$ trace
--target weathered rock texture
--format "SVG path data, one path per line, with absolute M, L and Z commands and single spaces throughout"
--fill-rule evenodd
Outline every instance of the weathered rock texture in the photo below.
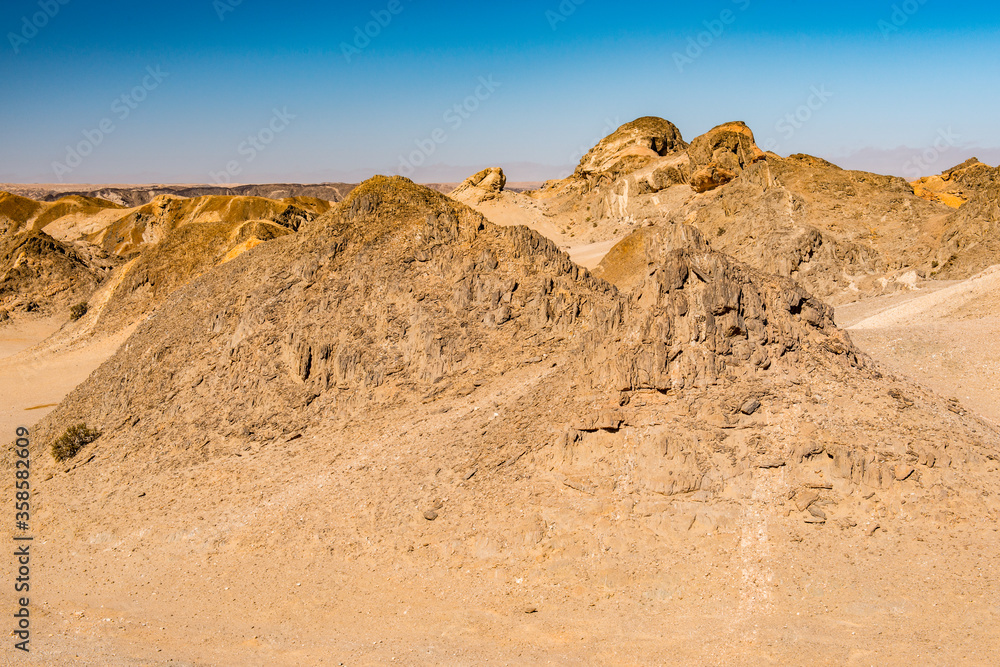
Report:
M 707 133 L 696 138 L 688 149 L 688 153 L 692 168 L 691 185 L 699 193 L 712 190 L 731 181 L 741 174 L 749 165 L 766 159 L 764 152 L 756 145 L 752 131 L 742 122 L 732 122 L 715 127 Z
M 928 200 L 943 203 L 952 208 L 960 208 L 977 194 L 990 188 L 996 179 L 996 170 L 981 162 L 976 158 L 971 158 L 965 162 L 943 172 L 939 175 L 922 178 L 912 184 L 917 195 Z
M 949 279 L 966 278 L 1000 262 L 1000 169 L 971 160 L 948 171 L 942 176 L 950 184 L 957 188 L 958 196 L 968 200 L 944 222 L 940 248 L 934 261 L 939 267 L 936 271 L 937 277 Z
M 640 284 L 648 277 L 652 275 L 673 251 L 689 250 L 700 253 L 709 252 L 710 246 L 698 229 L 689 225 L 677 224 L 643 227 L 631 234 L 611 249 L 594 271 L 594 275 L 614 284 L 621 289 L 628 291 Z
M 470 177 L 456 188 L 449 196 L 462 202 L 480 204 L 485 201 L 498 198 L 506 186 L 506 178 L 501 168 L 487 168 Z
M 573 178 L 585 181 L 588 188 L 612 184 L 621 175 L 632 172 L 647 165 L 655 159 L 687 148 L 679 130 L 670 122 L 654 117 L 644 117 L 624 125 L 600 142 L 583 157 L 574 173 Z
M 784 467 L 794 480 L 821 479 L 833 517 L 854 512 L 853 489 L 886 488 L 902 482 L 890 471 L 911 461 L 923 483 L 942 479 L 930 461 L 959 461 L 997 437 L 980 424 L 963 422 L 942 400 L 878 374 L 831 320 L 831 310 L 788 279 L 765 275 L 701 246 L 695 230 L 678 229 L 675 236 L 694 249 L 656 251 L 650 238 L 647 268 L 622 277 L 623 291 L 573 264 L 547 240 L 525 228 L 493 226 L 467 207 L 403 179 L 376 178 L 362 185 L 331 213 L 212 270 L 172 293 L 119 350 L 38 427 L 38 439 L 53 438 L 66 424 L 84 421 L 106 434 L 90 448 L 108 471 L 123 457 L 139 457 L 148 473 L 314 432 L 336 423 L 367 440 L 388 427 L 440 409 L 457 413 L 440 419 L 452 429 L 441 451 L 422 449 L 426 464 L 479 471 L 486 488 L 517 471 L 532 475 L 553 467 L 570 476 L 588 471 L 583 487 L 596 492 L 615 471 L 594 459 L 620 460 L 635 442 L 641 454 L 631 473 L 640 499 L 705 491 L 718 500 L 740 495 L 737 478 Z M 870 397 L 873 421 L 859 421 L 851 397 L 862 391 Z M 785 433 L 779 425 L 806 418 L 796 405 L 812 405 L 808 427 Z M 468 410 L 485 399 L 499 420 Z M 813 387 L 838 409 L 825 410 L 805 388 Z M 916 427 L 924 429 L 920 443 L 902 446 Z M 409 515 L 387 510 L 387 527 Z M 339 451 L 341 436 L 329 436 L 329 454 Z
M 118 263 L 112 257 L 88 255 L 86 249 L 57 241 L 43 232 L 28 231 L 0 236 L 0 309 L 21 314 L 50 315 L 62 313 L 74 305 L 87 299 Z
M 812 293 L 835 304 L 906 290 L 933 278 L 967 278 L 1000 261 L 1000 250 L 997 246 L 997 170 L 973 160 L 912 185 L 899 178 L 841 169 L 824 160 L 801 154 L 784 158 L 763 152 L 755 143 L 752 131 L 742 122 L 722 124 L 686 145 L 673 125 L 660 119 L 644 118 L 621 127 L 584 156 L 574 175 L 517 198 L 479 203 L 469 198 L 462 199 L 499 224 L 528 224 L 568 249 L 618 241 L 644 226 L 688 224 L 697 227 L 714 249 L 731 255 L 762 271 L 792 278 Z
M 4 245 L 3 303 L 20 312 L 57 315 L 80 302 L 92 301 L 88 322 L 107 332 L 122 328 L 146 316 L 171 291 L 208 268 L 281 235 L 292 233 L 303 223 L 330 209 L 331 203 L 317 199 L 274 200 L 251 197 L 216 196 L 187 199 L 163 195 L 147 204 L 129 209 L 107 201 L 74 195 L 49 203 L 0 192 L 0 240 Z

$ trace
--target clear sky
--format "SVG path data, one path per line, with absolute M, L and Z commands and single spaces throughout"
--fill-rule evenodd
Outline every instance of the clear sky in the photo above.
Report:
M 744 119 L 754 130 L 759 144 L 783 154 L 807 152 L 848 166 L 904 175 L 939 172 L 975 153 L 993 164 L 1000 162 L 1000 9 L 996 2 L 882 1 L 823 3 L 722 0 L 695 3 L 593 0 L 485 3 L 378 0 L 351 3 L 247 0 L 175 0 L 165 3 L 107 0 L 5 0 L 0 11 L 0 71 L 4 92 L 0 114 L 0 182 L 77 183 L 355 181 L 375 173 L 406 173 L 418 181 L 459 179 L 483 166 L 504 166 L 512 181 L 556 177 L 576 163 L 581 153 L 618 125 L 651 114 L 674 121 L 688 140 L 722 122 Z

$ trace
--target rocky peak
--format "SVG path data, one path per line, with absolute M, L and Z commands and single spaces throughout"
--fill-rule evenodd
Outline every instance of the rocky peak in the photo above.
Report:
M 693 174 L 691 181 L 692 186 L 698 193 L 712 190 L 733 180 L 749 165 L 766 159 L 766 154 L 756 145 L 752 131 L 745 123 L 737 121 L 723 124 L 696 138 L 688 149 Z
M 974 157 L 937 175 L 925 177 L 911 183 L 916 195 L 928 200 L 943 203 L 955 209 L 962 208 L 969 200 L 994 197 L 1000 180 L 1000 168 L 994 168 L 981 162 Z
M 686 149 L 688 146 L 677 127 L 668 121 L 655 117 L 643 117 L 622 126 L 612 134 L 602 140 L 583 157 L 574 174 L 575 178 L 586 180 L 591 187 L 615 181 L 622 174 L 634 171 L 646 165 L 657 158 Z
M 487 168 L 466 179 L 462 184 L 450 193 L 450 197 L 471 205 L 479 204 L 485 201 L 498 198 L 506 185 L 506 176 L 501 168 Z
M 957 172 L 961 172 L 968 169 L 976 167 L 985 167 L 989 170 L 989 166 L 984 164 L 977 157 L 972 157 L 964 162 L 944 171 L 942 175 L 946 177 L 950 177 Z

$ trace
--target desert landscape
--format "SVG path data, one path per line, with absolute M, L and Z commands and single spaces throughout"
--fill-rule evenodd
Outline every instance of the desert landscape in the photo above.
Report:
M 486 168 L 460 183 L 425 186 L 399 176 L 377 176 L 358 184 L 211 186 L 0 186 L 0 384 L 3 432 L 30 426 L 32 522 L 31 648 L 16 664 L 47 665 L 645 665 L 690 663 L 720 665 L 993 665 L 1000 631 L 1000 534 L 1000 169 L 973 159 L 920 181 L 841 169 L 823 158 L 762 150 L 745 122 L 724 123 L 689 141 L 666 119 L 643 116 L 598 141 L 567 178 L 509 187 L 502 167 Z M 2 464 L 5 494 L 14 497 L 15 445 Z

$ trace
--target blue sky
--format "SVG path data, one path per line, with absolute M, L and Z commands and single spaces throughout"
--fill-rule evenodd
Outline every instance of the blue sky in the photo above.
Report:
M 1000 159 L 1000 48 L 1000 11 L 996 3 L 924 1 L 812 3 L 735 0 L 695 3 L 554 0 L 550 2 L 458 3 L 394 0 L 348 3 L 245 0 L 178 0 L 168 4 L 85 0 L 7 0 L 0 11 L 0 74 L 5 92 L 0 114 L 0 182 L 241 182 L 358 180 L 375 173 L 405 173 L 420 181 L 459 179 L 483 166 L 503 165 L 512 181 L 558 177 L 610 128 L 647 114 L 673 120 L 688 140 L 722 122 L 744 119 L 754 130 L 759 143 L 783 154 L 806 152 L 852 167 L 905 175 L 938 172 L 975 154 L 995 165 Z

